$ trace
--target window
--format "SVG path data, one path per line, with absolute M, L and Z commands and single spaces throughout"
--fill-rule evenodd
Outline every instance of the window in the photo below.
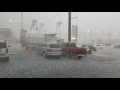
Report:
M 60 46 L 63 47 L 64 47 L 64 43 Z
M 47 47 L 47 45 L 45 44 L 43 44 L 43 47 Z
M 60 45 L 56 44 L 52 44 L 48 46 L 51 48 L 60 48 Z
M 0 42 L 0 48 L 6 48 L 7 47 L 5 42 Z
M 68 43 L 67 42 L 66 47 L 70 47 L 70 44 Z
M 76 47 L 75 43 L 70 43 L 72 44 L 68 43 L 67 42 L 66 47 Z
M 76 44 L 75 43 L 71 43 L 70 46 L 71 47 L 76 47 Z

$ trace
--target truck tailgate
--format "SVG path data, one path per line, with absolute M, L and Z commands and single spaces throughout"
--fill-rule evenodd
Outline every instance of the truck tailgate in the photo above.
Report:
M 71 52 L 74 54 L 87 54 L 87 49 L 85 48 L 71 48 Z

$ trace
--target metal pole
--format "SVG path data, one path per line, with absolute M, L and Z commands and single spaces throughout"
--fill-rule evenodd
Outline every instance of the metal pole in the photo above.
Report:
M 91 30 L 90 32 L 90 44 L 91 42 Z
M 78 33 L 78 20 L 77 11 L 76 14 L 76 18 L 77 16 L 76 21 L 76 29 Z M 78 35 L 77 33 L 76 43 L 78 43 Z
M 11 42 L 11 21 L 10 23 L 10 44 Z
M 86 29 L 85 31 L 84 42 L 85 45 L 86 43 Z
M 61 38 L 60 33 L 60 23 L 59 26 L 59 38 Z
M 111 39 L 110 35 L 111 37 L 111 28 L 110 26 L 109 35 L 109 43 L 111 42 L 110 39 Z
M 102 31 L 102 42 L 104 42 L 104 37 L 103 39 L 104 33 L 104 31 Z
M 69 12 L 68 15 L 68 42 L 71 42 L 71 12 Z
M 21 12 L 21 32 L 23 29 L 23 12 Z

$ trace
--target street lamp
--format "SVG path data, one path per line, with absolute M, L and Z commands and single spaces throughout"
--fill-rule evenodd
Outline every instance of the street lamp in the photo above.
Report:
M 116 40 L 118 43 L 118 33 L 116 33 Z
M 10 43 L 11 41 L 11 28 L 12 20 L 8 20 L 10 21 Z
M 85 30 L 85 33 L 84 42 L 86 45 L 86 31 L 90 32 L 89 31 L 91 30 Z
M 90 33 L 90 43 L 91 41 L 91 35 L 92 31 L 90 30 L 87 31 Z
M 77 35 L 78 28 L 77 30 L 78 25 L 77 27 L 77 21 L 76 23 L 76 28 L 75 26 L 76 30 L 75 28 L 76 32 L 76 36 L 75 34 L 76 38 L 71 38 L 71 39 L 76 41 L 76 44 L 78 40 L 77 39 L 78 33 Z M 75 18 L 71 18 L 71 21 L 73 19 L 77 19 L 79 17 L 73 17 Z M 73 35 L 73 32 L 72 33 Z

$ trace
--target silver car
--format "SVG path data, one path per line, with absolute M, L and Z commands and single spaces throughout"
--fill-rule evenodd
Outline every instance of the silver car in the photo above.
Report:
M 53 43 L 44 43 L 37 46 L 37 52 L 38 54 L 42 54 L 42 55 L 44 58 L 50 56 L 58 56 L 60 59 L 60 57 L 62 54 L 61 48 L 59 44 Z
M 7 45 L 6 41 L 1 41 L 0 39 L 0 60 L 4 58 L 6 59 L 4 60 L 9 60 L 9 51 L 8 47 L 10 47 L 10 45 L 7 46 Z

